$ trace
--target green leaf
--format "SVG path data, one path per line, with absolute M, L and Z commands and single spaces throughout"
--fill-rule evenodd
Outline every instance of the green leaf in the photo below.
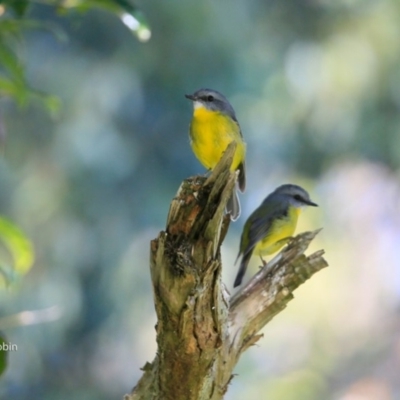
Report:
M 12 222 L 0 216 L 0 239 L 3 243 L 11 255 L 13 260 L 13 265 L 9 266 L 6 262 L 0 259 L 0 272 L 3 278 L 3 283 L 0 279 L 0 285 L 7 286 L 15 280 L 16 278 L 25 274 L 29 271 L 33 264 L 34 260 L 34 252 L 32 243 L 22 231 Z
M 7 46 L 4 43 L 0 42 L 0 63 L 10 74 L 14 79 L 19 80 L 23 80 L 24 74 L 23 68 L 18 58 L 14 52 Z
M 143 14 L 139 11 L 129 13 L 127 12 L 122 13 L 120 16 L 121 21 L 135 34 L 140 41 L 144 42 L 148 41 L 151 37 L 151 32 L 150 27 Z
M 7 344 L 5 337 L 3 333 L 0 333 L 0 348 L 1 346 L 0 353 L 0 377 L 4 373 L 7 367 L 8 363 L 8 351 L 5 351 L 4 348 L 5 346 L 3 345 Z
M 144 16 L 131 1 L 127 0 L 101 0 L 100 3 L 112 3 L 113 6 L 117 5 L 114 11 L 120 18 L 123 23 L 136 35 L 139 40 L 144 42 L 149 40 L 151 36 L 151 32 L 149 24 Z

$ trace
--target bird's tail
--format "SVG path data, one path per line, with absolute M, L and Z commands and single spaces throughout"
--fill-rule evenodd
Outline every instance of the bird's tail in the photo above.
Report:
M 240 285 L 241 284 L 247 268 L 247 266 L 252 255 L 252 251 L 251 251 L 244 255 L 243 255 L 238 272 L 235 279 L 234 284 L 234 288 Z
M 230 198 L 227 203 L 226 208 L 227 213 L 229 213 L 232 221 L 236 221 L 239 217 L 241 212 L 241 209 L 237 191 L 238 190 L 234 189 Z

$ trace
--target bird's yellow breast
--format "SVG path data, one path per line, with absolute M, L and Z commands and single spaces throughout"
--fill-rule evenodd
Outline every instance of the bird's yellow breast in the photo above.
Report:
M 277 219 L 272 223 L 268 233 L 255 247 L 254 254 L 261 256 L 264 255 L 268 255 L 272 254 L 276 252 L 286 244 L 294 233 L 297 225 L 298 217 L 301 211 L 301 208 L 290 206 L 289 207 L 288 213 L 285 217 Z
M 237 146 L 234 158 L 232 163 L 231 170 L 236 170 L 240 164 L 244 161 L 245 155 L 245 147 L 240 131 L 239 124 L 227 115 L 216 111 L 211 111 L 202 106 L 195 108 L 190 128 L 191 145 L 194 153 L 201 163 L 208 169 L 213 169 L 221 158 L 228 145 L 233 141 L 237 141 Z

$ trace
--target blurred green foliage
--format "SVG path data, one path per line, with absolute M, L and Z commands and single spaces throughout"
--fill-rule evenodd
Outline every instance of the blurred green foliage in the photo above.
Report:
M 17 42 L 26 30 L 39 29 L 47 29 L 60 40 L 66 39 L 64 32 L 55 24 L 28 18 L 24 18 L 30 6 L 34 6 L 38 1 L 20 0 L 5 0 L 0 2 L 0 17 L 3 13 L 0 23 L 0 64 L 2 68 L 0 79 L 0 93 L 4 96 L 9 96 L 15 99 L 20 106 L 24 106 L 30 101 L 39 101 L 46 107 L 51 114 L 55 115 L 59 112 L 61 104 L 58 97 L 33 89 L 25 79 L 25 72 L 22 58 L 13 50 Z M 145 17 L 129 0 L 69 0 L 63 1 L 49 0 L 43 3 L 56 9 L 60 14 L 64 14 L 71 9 L 81 12 L 87 12 L 95 8 L 102 8 L 112 12 L 119 16 L 124 24 L 130 28 L 140 40 L 146 41 L 150 38 L 151 32 Z
M 4 373 L 7 367 L 8 359 L 8 350 L 7 352 L 4 348 L 4 345 L 7 344 L 3 334 L 0 334 L 0 377 Z
M 31 100 L 39 100 L 45 105 L 50 112 L 55 113 L 59 110 L 60 104 L 57 97 L 43 93 L 41 91 L 32 89 L 27 82 L 25 78 L 25 73 L 22 61 L 14 49 L 17 41 L 21 39 L 22 32 L 26 29 L 36 29 L 45 27 L 45 25 L 32 21 L 9 19 L 3 18 L 0 22 L 0 63 L 1 67 L 0 86 L 0 93 L 4 96 L 9 96 L 16 100 L 20 106 L 24 106 Z
M 247 145 L 248 190 L 241 198 L 243 213 L 239 221 L 232 225 L 223 247 L 223 278 L 230 290 L 236 270 L 233 266 L 243 221 L 265 196 L 280 183 L 292 182 L 304 186 L 320 206 L 319 211 L 302 215 L 298 231 L 325 227 L 314 246 L 325 249 L 331 266 L 295 292 L 295 301 L 264 329 L 265 339 L 243 356 L 225 399 L 230 400 L 267 398 L 271 400 L 292 399 L 300 392 L 302 400 L 360 398 L 385 400 L 399 398 L 399 299 L 398 248 L 400 241 L 400 61 L 400 8 L 397 0 L 234 1 L 137 1 L 137 8 L 128 11 L 121 3 L 111 12 L 97 2 L 72 1 L 31 3 L 17 11 L 9 3 L 0 18 L 1 60 L 2 95 L 0 109 L 8 135 L 0 165 L 0 212 L 14 221 L 34 243 L 36 264 L 14 289 L 0 292 L 0 317 L 19 315 L 20 327 L 10 324 L 6 336 L 19 350 L 11 353 L 0 391 L 0 398 L 27 399 L 115 399 L 129 391 L 141 375 L 140 367 L 155 357 L 155 317 L 148 266 L 149 242 L 164 226 L 170 202 L 184 177 L 205 172 L 190 150 L 187 133 L 192 110 L 183 95 L 205 86 L 222 91 L 234 105 Z M 32 92 L 54 96 L 62 106 L 57 115 L 50 116 Z M 51 318 L 39 319 L 36 311 L 51 310 Z M 53 321 L 32 325 L 29 321 Z M 150 23 L 142 20 L 139 9 Z
M 23 232 L 12 222 L 0 216 L 0 242 L 2 242 L 12 257 L 12 263 L 5 263 L 3 259 L 0 259 L 0 288 L 10 285 L 16 278 L 26 274 L 32 266 L 34 259 L 34 253 L 32 244 Z

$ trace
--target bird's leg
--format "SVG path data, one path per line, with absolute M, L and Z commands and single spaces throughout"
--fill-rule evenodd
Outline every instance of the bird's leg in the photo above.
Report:
M 261 269 L 267 266 L 267 262 L 263 259 L 261 255 L 260 256 L 261 261 L 263 265 L 263 266 L 260 267 L 260 269 Z

